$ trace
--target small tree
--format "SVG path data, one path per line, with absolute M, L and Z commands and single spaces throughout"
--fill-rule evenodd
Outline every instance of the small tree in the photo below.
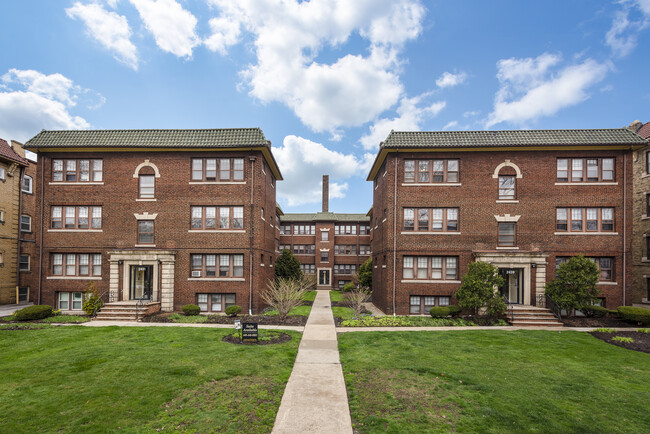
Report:
M 356 318 L 360 318 L 361 313 L 365 311 L 364 303 L 367 302 L 370 297 L 368 290 L 362 288 L 358 289 L 354 289 L 347 293 L 344 300 L 345 304 L 353 310 Z
M 304 293 L 306 292 L 305 288 L 301 286 L 301 280 L 282 278 L 277 278 L 267 284 L 267 290 L 261 293 L 262 300 L 270 307 L 278 311 L 278 316 L 283 322 L 291 309 L 302 304 Z
M 300 263 L 291 251 L 285 248 L 277 259 L 275 265 L 275 277 L 277 278 L 299 280 L 303 278 L 303 273 L 300 268 Z
M 91 281 L 88 286 L 87 290 L 84 296 L 84 300 L 82 306 L 82 308 L 87 315 L 91 316 L 95 315 L 104 304 L 99 294 L 93 281 Z
M 488 316 L 495 317 L 503 314 L 507 307 L 505 302 L 496 289 L 504 284 L 504 280 L 498 273 L 498 268 L 490 263 L 484 262 L 474 262 L 469 264 L 468 272 L 463 276 L 461 286 L 457 292 L 456 297 L 460 307 L 469 311 L 475 315 L 479 314 L 481 308 L 485 308 Z
M 565 263 L 561 264 L 557 269 L 557 277 L 552 281 L 546 284 L 545 292 L 559 308 L 569 312 L 574 309 L 583 310 L 587 307 L 595 303 L 600 292 L 596 285 L 599 279 L 599 271 L 595 262 L 581 255 L 571 258 Z
M 370 258 L 362 264 L 359 268 L 357 278 L 360 287 L 365 288 L 372 288 L 372 258 Z

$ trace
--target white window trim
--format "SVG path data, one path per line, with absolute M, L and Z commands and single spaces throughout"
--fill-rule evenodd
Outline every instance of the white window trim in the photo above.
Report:
M 577 236 L 584 235 L 608 235 L 613 236 L 618 235 L 618 232 L 555 232 L 554 235 L 579 235 Z
M 145 213 L 141 214 L 134 213 L 136 220 L 155 220 L 158 214 L 158 213 L 149 214 L 148 212 L 143 212 Z
M 33 179 L 31 176 L 25 175 L 24 174 L 23 185 L 21 185 L 21 192 L 23 192 L 29 194 L 33 194 Z M 28 178 L 30 179 L 29 190 L 26 190 L 23 188 L 24 184 L 24 180 L 26 179 Z
M 504 214 L 503 216 L 495 215 L 494 216 L 497 222 L 511 222 L 516 223 L 520 219 L 521 215 L 518 215 L 512 216 L 509 214 Z
M 516 178 L 519 179 L 523 178 L 523 176 L 519 167 L 508 159 L 505 160 L 505 161 L 497 166 L 492 176 L 494 179 L 498 179 L 500 170 L 505 167 L 511 167 L 515 170 L 516 174 Z
M 133 178 L 138 178 L 139 176 L 139 171 L 144 167 L 150 167 L 154 170 L 155 176 L 155 178 L 160 178 L 160 174 L 158 169 L 156 165 L 152 163 L 151 163 L 149 159 L 145 159 L 143 163 L 141 163 L 137 166 L 133 175 Z
M 31 233 L 32 231 L 32 217 L 28 215 L 23 214 L 21 215 L 20 224 L 20 232 L 24 232 Z M 29 230 L 23 230 L 22 227 L 22 218 L 25 217 L 29 218 Z
M 461 187 L 463 183 L 402 183 L 401 186 L 406 187 L 421 187 L 425 186 L 438 187 Z

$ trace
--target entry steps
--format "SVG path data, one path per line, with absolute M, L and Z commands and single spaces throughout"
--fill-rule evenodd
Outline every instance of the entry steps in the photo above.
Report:
M 160 303 L 156 302 L 146 302 L 142 305 L 132 301 L 119 302 L 107 303 L 101 308 L 94 320 L 120 321 L 135 321 L 148 314 L 158 311 L 160 308 Z
M 549 309 L 534 306 L 520 305 L 509 305 L 507 312 L 507 319 L 513 326 L 526 327 L 563 327 L 563 325 L 552 313 Z

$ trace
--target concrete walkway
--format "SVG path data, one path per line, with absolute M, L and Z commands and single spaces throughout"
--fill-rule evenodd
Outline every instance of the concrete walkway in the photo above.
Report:
M 303 333 L 296 360 L 289 380 L 287 384 L 275 422 L 272 433 L 352 433 L 351 418 L 349 410 L 346 388 L 339 356 L 336 330 L 331 309 L 329 290 L 319 290 Z
M 25 303 L 21 304 L 18 304 L 0 305 L 0 317 L 9 316 L 13 314 L 16 311 L 25 307 L 33 305 L 33 303 Z

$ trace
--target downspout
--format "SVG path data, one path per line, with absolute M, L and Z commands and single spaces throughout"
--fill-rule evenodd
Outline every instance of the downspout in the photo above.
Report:
M 397 179 L 398 175 L 397 170 L 397 155 L 394 164 L 394 199 L 393 222 L 393 292 L 392 296 L 393 300 L 393 316 L 396 316 L 396 252 L 397 220 Z
M 253 249 L 254 235 L 254 220 L 255 222 L 254 213 L 254 162 L 257 157 L 249 157 L 251 164 L 251 180 L 250 203 L 250 233 L 249 240 L 250 244 L 249 265 L 249 315 L 252 315 L 252 307 L 253 285 L 253 275 L 254 253 Z
M 19 302 L 19 290 L 21 277 L 20 270 L 20 263 L 21 247 L 22 243 L 21 238 L 22 233 L 21 229 L 22 223 L 22 217 L 23 195 L 22 187 L 25 168 L 21 166 L 20 168 L 19 183 L 18 187 L 19 197 L 19 221 L 17 239 L 17 251 L 18 257 L 16 263 L 16 304 L 20 303 Z
M 627 270 L 626 266 L 627 246 L 626 238 L 627 232 L 626 218 L 627 210 L 627 193 L 626 195 L 627 187 L 627 152 L 624 155 L 624 164 L 623 173 L 624 179 L 623 190 L 624 188 L 623 195 L 623 306 L 627 305 L 626 304 L 626 278 Z
M 40 203 L 39 242 L 39 265 L 38 288 L 38 304 L 41 305 L 42 285 L 42 273 L 43 241 L 44 223 L 43 219 L 44 215 L 44 167 L 45 163 L 42 154 L 37 161 L 37 169 L 40 169 L 41 177 L 40 199 Z

